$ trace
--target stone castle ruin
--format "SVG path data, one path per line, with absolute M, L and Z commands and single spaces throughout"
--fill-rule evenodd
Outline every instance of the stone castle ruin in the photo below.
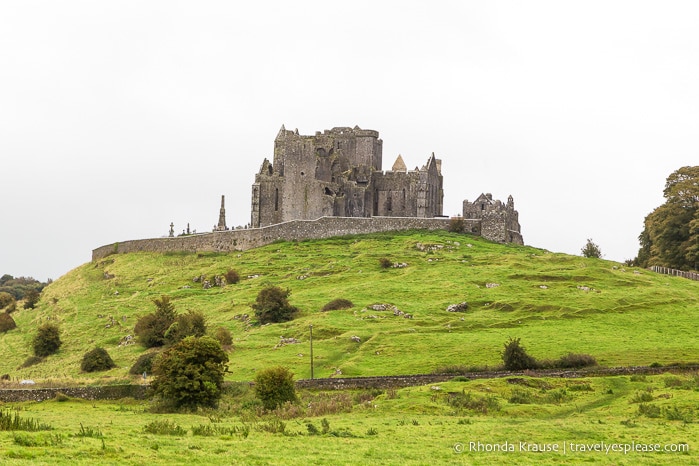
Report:
M 228 229 L 225 217 L 225 200 L 222 195 L 218 221 L 211 233 L 173 237 L 173 225 L 170 226 L 170 237 L 120 242 L 93 250 L 93 261 L 117 252 L 150 251 L 160 252 L 179 251 L 239 251 L 281 240 L 294 240 L 322 238 L 340 235 L 411 229 L 446 229 L 453 226 L 453 220 L 443 216 L 443 189 L 442 162 L 432 154 L 421 168 L 408 170 L 402 156 L 398 155 L 390 171 L 382 171 L 382 142 L 377 131 L 346 127 L 336 127 L 307 137 L 282 126 L 274 141 L 273 161 L 264 160 L 252 186 L 251 223 L 245 228 Z M 481 194 L 474 202 L 464 201 L 462 216 L 457 218 L 464 226 L 464 231 L 501 243 L 524 244 L 512 195 L 505 203 L 493 199 L 491 194 Z
M 316 219 L 326 216 L 355 217 L 413 217 L 428 218 L 442 216 L 443 191 L 440 162 L 432 155 L 422 168 L 408 171 L 400 154 L 391 171 L 382 172 L 382 142 L 377 131 L 345 127 L 338 127 L 310 136 L 299 135 L 297 131 L 287 131 L 283 125 L 274 142 L 274 158 L 272 163 L 265 159 L 252 187 L 252 204 L 251 227 L 256 228 L 298 219 Z

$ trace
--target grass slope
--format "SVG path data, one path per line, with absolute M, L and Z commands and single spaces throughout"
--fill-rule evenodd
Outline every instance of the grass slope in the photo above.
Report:
M 179 312 L 198 310 L 207 316 L 209 327 L 225 326 L 234 335 L 230 380 L 251 380 L 256 370 L 278 363 L 291 369 L 299 379 L 309 377 L 309 325 L 313 324 L 315 377 L 326 377 L 338 372 L 350 376 L 426 373 L 447 365 L 498 365 L 503 344 L 510 337 L 520 337 L 528 352 L 538 358 L 556 358 L 569 352 L 592 353 L 601 365 L 610 366 L 699 361 L 699 335 L 695 330 L 699 312 L 697 297 L 699 283 L 631 268 L 612 262 L 553 253 L 532 247 L 496 244 L 474 237 L 443 232 L 414 232 L 375 234 L 300 242 L 283 242 L 235 254 L 166 254 L 144 253 L 114 255 L 96 263 L 85 263 L 46 287 L 36 310 L 21 310 L 13 314 L 19 328 L 0 335 L 0 373 L 19 378 L 69 378 L 103 382 L 127 378 L 128 369 L 144 349 L 137 345 L 118 346 L 126 335 L 132 335 L 137 318 L 154 310 L 153 299 L 168 294 Z M 268 283 L 291 289 L 290 302 L 301 309 L 300 317 L 289 323 L 255 326 L 251 306 L 259 290 Z M 60 322 L 63 344 L 59 352 L 36 366 L 17 369 L 31 353 L 30 343 L 37 325 L 48 320 Z M 119 367 L 96 376 L 79 373 L 82 355 L 97 345 L 106 348 Z M 232 267 L 243 277 L 239 284 L 205 290 L 192 280 L 194 276 L 223 274 Z M 336 298 L 350 299 L 356 306 L 348 310 L 321 312 L 322 305 Z M 377 303 L 388 303 L 413 316 L 412 320 L 367 307 Z M 447 305 L 467 301 L 470 309 L 464 313 L 446 313 Z M 408 267 L 383 269 L 378 264 L 382 256 Z M 275 348 L 281 337 L 298 339 L 300 343 Z M 240 317 L 246 313 L 252 317 L 248 323 Z M 351 341 L 353 335 L 361 337 L 361 343 Z

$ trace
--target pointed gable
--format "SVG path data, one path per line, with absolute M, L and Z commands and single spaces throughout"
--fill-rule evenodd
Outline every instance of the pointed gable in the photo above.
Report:
M 401 155 L 399 153 L 396 160 L 393 165 L 392 170 L 392 171 L 397 172 L 407 172 L 407 168 Z

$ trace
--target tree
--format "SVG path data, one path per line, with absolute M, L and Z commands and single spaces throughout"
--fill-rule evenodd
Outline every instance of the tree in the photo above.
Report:
M 538 366 L 536 359 L 528 354 L 520 342 L 520 338 L 509 338 L 505 344 L 502 356 L 505 369 L 511 371 L 517 371 L 531 369 L 536 369 Z
M 33 288 L 26 291 L 24 295 L 24 299 L 25 301 L 23 305 L 24 309 L 33 309 L 38 302 L 40 297 L 40 292 Z
M 271 285 L 262 289 L 258 294 L 255 302 L 252 306 L 255 311 L 255 314 L 260 324 L 285 322 L 292 319 L 299 310 L 288 302 L 288 298 L 291 293 L 290 289 L 284 290 L 276 286 Z
M 8 306 L 16 300 L 14 298 L 10 293 L 6 292 L 0 292 L 0 309 L 2 309 Z
M 588 238 L 585 246 L 581 250 L 582 255 L 587 258 L 602 258 L 602 253 L 600 247 L 596 244 L 595 244 L 591 238 Z
M 174 323 L 177 316 L 175 309 L 168 296 L 162 296 L 152 302 L 156 305 L 156 311 L 141 318 L 137 322 L 134 328 L 134 332 L 138 338 L 140 343 L 147 348 L 162 346 L 166 343 L 165 334 L 172 324 Z
M 640 248 L 638 255 L 633 261 L 634 265 L 645 267 L 657 265 L 684 270 L 697 269 L 699 265 L 699 166 L 689 166 L 678 169 L 667 178 L 663 194 L 666 200 L 664 204 L 658 207 L 645 218 L 644 229 L 639 236 Z
M 35 355 L 39 357 L 44 357 L 53 354 L 58 351 L 58 350 L 62 344 L 60 337 L 60 328 L 55 324 L 50 322 L 40 325 L 32 342 L 32 347 Z
M 293 378 L 293 374 L 288 369 L 278 366 L 262 370 L 257 373 L 254 380 L 254 388 L 256 396 L 262 403 L 265 409 L 272 411 L 286 402 L 295 402 L 297 399 Z
M 176 316 L 175 320 L 167 330 L 164 335 L 165 344 L 171 345 L 180 341 L 189 336 L 201 337 L 205 335 L 207 328 L 205 318 L 202 313 L 190 310 L 187 313 Z
M 206 336 L 199 338 L 190 336 L 163 351 L 155 360 L 153 364 L 153 372 L 155 379 L 152 385 L 153 392 L 166 405 L 170 404 L 175 408 L 195 409 L 200 406 L 209 407 L 215 407 L 221 397 L 224 374 L 227 370 L 228 357 L 216 340 Z

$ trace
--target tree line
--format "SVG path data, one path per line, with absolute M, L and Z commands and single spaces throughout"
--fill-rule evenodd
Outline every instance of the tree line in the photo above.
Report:
M 699 270 L 699 166 L 686 166 L 675 171 L 667 178 L 663 194 L 666 202 L 647 215 L 644 221 L 644 228 L 639 237 L 640 247 L 637 257 L 629 262 L 633 265 L 646 268 L 657 265 L 680 270 Z
M 50 279 L 46 282 L 41 282 L 31 277 L 14 277 L 9 274 L 5 274 L 0 277 L 0 292 L 4 292 L 9 294 L 17 301 L 28 298 L 28 294 L 38 294 L 42 291 L 44 287 L 51 283 Z

